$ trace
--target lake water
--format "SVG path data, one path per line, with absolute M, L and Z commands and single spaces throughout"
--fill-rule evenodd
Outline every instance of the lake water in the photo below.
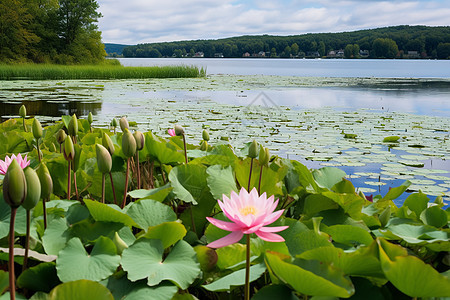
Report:
M 202 126 L 211 125 L 213 140 L 225 135 L 230 136 L 230 143 L 237 148 L 254 138 L 271 148 L 272 153 L 298 160 L 310 167 L 337 166 L 352 176 L 351 180 L 355 186 L 364 188 L 364 192 L 384 195 L 390 187 L 398 186 L 406 179 L 414 180 L 412 191 L 422 190 L 431 195 L 444 195 L 445 202 L 450 200 L 450 61 L 414 60 L 324 60 L 238 59 L 119 59 L 126 66 L 176 65 L 185 64 L 206 68 L 208 77 L 194 79 L 122 80 L 15 81 L 0 81 L 0 116 L 4 119 L 17 115 L 20 105 L 25 104 L 30 115 L 38 115 L 41 121 L 59 119 L 62 114 L 69 115 L 74 113 L 85 119 L 89 111 L 94 113 L 95 126 L 107 126 L 112 118 L 126 116 L 133 121 L 137 121 L 139 129 L 165 135 L 168 128 L 177 123 L 187 126 L 189 143 L 197 143 Z M 400 145 L 392 147 L 382 143 L 383 137 L 396 134 L 402 137 Z M 343 131 L 359 135 L 356 140 L 343 139 Z M 401 164 L 421 161 L 423 167 L 419 168 Z M 396 202 L 400 206 L 407 193 Z M 426 148 L 416 148 L 417 143 Z

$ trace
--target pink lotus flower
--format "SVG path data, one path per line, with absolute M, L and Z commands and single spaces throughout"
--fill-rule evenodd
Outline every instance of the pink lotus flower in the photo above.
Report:
M 168 129 L 168 134 L 171 136 L 175 136 L 176 134 L 174 129 Z
M 284 210 L 274 211 L 278 204 L 278 200 L 274 201 L 274 196 L 267 198 L 266 193 L 264 193 L 260 196 L 255 188 L 249 193 L 242 187 L 238 195 L 232 190 L 230 199 L 223 194 L 223 202 L 218 200 L 219 205 L 224 213 L 232 222 L 221 221 L 207 216 L 208 221 L 219 228 L 231 232 L 230 234 L 207 245 L 212 248 L 220 248 L 237 242 L 242 238 L 244 234 L 249 234 L 254 233 L 263 240 L 271 242 L 283 242 L 284 238 L 273 232 L 278 232 L 288 228 L 288 226 L 268 227 L 263 227 L 274 222 L 281 216 Z
M 27 154 L 23 159 L 20 153 L 17 156 L 13 154 L 11 157 L 6 156 L 4 161 L 2 160 L 0 160 L 0 174 L 5 175 L 10 164 L 13 159 L 16 159 L 22 169 L 23 169 L 29 165 L 30 163 L 31 162 L 27 160 Z

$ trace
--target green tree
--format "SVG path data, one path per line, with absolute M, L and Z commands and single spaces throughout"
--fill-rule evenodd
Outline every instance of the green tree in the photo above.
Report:
M 441 59 L 450 59 L 450 43 L 439 43 L 437 47 L 437 57 Z
M 399 52 L 398 47 L 395 41 L 391 39 L 387 38 L 378 38 L 374 40 L 372 47 L 372 52 L 375 57 L 380 58 L 395 58 L 398 52 Z
M 277 53 L 275 48 L 271 48 L 270 55 L 270 57 L 274 58 L 277 57 Z
M 322 41 L 320 41 L 318 46 L 318 50 L 317 51 L 319 52 L 320 56 L 325 56 L 326 54 L 326 47 L 324 42 Z
M 299 51 L 299 47 L 297 43 L 293 43 L 291 46 L 291 52 L 293 56 L 296 56 L 297 55 Z

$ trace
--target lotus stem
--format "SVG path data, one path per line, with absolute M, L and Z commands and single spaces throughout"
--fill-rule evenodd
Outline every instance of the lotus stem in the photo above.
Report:
M 76 179 L 76 173 L 77 172 L 73 171 L 74 187 L 76 195 L 77 202 L 78 201 L 82 202 L 84 201 L 80 200 L 78 192 L 77 184 Z
M 248 189 L 246 190 L 250 191 L 251 182 L 251 178 L 253 165 L 253 160 L 255 159 L 251 158 L 250 170 L 249 175 L 248 185 Z
M 128 185 L 128 181 L 130 165 L 130 158 L 128 158 L 127 161 L 126 177 L 125 180 L 125 186 L 123 200 L 121 207 L 123 209 L 125 207 L 127 194 Z
M 36 139 L 37 149 L 39 163 L 41 163 L 41 158 L 42 160 L 41 156 L 39 144 L 39 139 Z
M 31 219 L 31 212 L 30 210 L 26 210 L 26 231 L 25 250 L 24 259 L 22 268 L 22 272 L 26 270 L 27 266 L 29 250 L 30 233 Z
M 60 145 L 60 153 L 62 153 L 62 143 L 58 145 Z
M 116 196 L 115 191 L 113 179 L 112 174 L 112 172 L 109 172 L 111 184 L 114 201 L 114 204 L 117 204 Z
M 190 215 L 191 219 L 192 227 L 194 233 L 197 234 L 196 229 L 193 213 L 193 208 L 192 203 L 189 203 L 190 209 Z
M 162 167 L 162 164 L 160 167 L 163 180 L 163 183 L 166 184 L 167 182 L 164 171 Z
M 15 300 L 15 280 L 14 259 L 14 242 L 15 238 L 14 233 L 15 235 L 14 228 L 15 221 L 17 209 L 18 208 L 12 207 L 11 208 L 10 228 L 9 235 L 9 267 L 8 265 L 9 271 L 9 282 L 10 298 L 11 300 Z
M 186 145 L 186 141 L 185 136 L 186 135 L 182 134 L 184 147 L 185 163 L 188 164 L 187 150 Z
M 154 186 L 154 181 L 153 177 L 154 169 L 154 161 L 152 161 L 150 167 L 150 188 L 152 188 L 153 190 Z
M 71 162 L 69 159 L 68 164 L 68 186 L 67 191 L 68 189 L 67 198 L 69 200 L 70 200 L 71 188 Z
M 250 284 L 249 280 L 250 276 L 250 234 L 247 234 L 246 245 L 246 267 L 245 280 L 244 295 L 244 299 L 246 300 L 250 300 Z
M 23 119 L 23 127 L 25 132 L 28 132 L 27 129 L 25 122 L 25 118 L 21 118 Z
M 140 170 L 139 155 L 139 151 L 140 150 L 136 151 L 136 157 L 137 173 L 137 187 L 139 190 L 141 185 L 140 182 L 141 184 L 140 175 Z
M 44 225 L 44 229 L 48 228 L 47 227 L 47 219 L 46 204 L 46 199 L 42 199 L 43 203 L 43 211 Z
M 263 165 L 261 165 L 260 170 L 259 180 L 258 185 L 258 194 L 260 194 L 261 181 L 262 179 Z
M 105 203 L 105 174 L 102 174 L 102 203 Z

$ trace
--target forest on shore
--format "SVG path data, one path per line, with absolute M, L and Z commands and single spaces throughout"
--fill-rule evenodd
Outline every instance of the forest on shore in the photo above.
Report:
M 97 23 L 101 15 L 98 11 L 99 5 L 96 0 L 42 0 L 38 1 L 22 0 L 1 0 L 0 5 L 0 63 L 27 63 L 31 62 L 40 63 L 75 64 L 95 64 L 104 60 L 106 53 L 101 38 L 101 33 L 98 29 Z
M 141 44 L 125 47 L 122 53 L 124 57 L 227 57 L 231 58 L 246 57 L 300 58 L 307 57 L 378 58 L 422 58 L 445 59 L 450 58 L 450 26 L 439 26 L 439 27 L 403 25 L 399 26 L 335 33 L 321 33 L 286 36 L 261 35 L 257 36 L 243 36 L 211 40 L 198 40 L 152 43 Z M 115 56 L 115 54 L 107 51 L 110 55 Z

